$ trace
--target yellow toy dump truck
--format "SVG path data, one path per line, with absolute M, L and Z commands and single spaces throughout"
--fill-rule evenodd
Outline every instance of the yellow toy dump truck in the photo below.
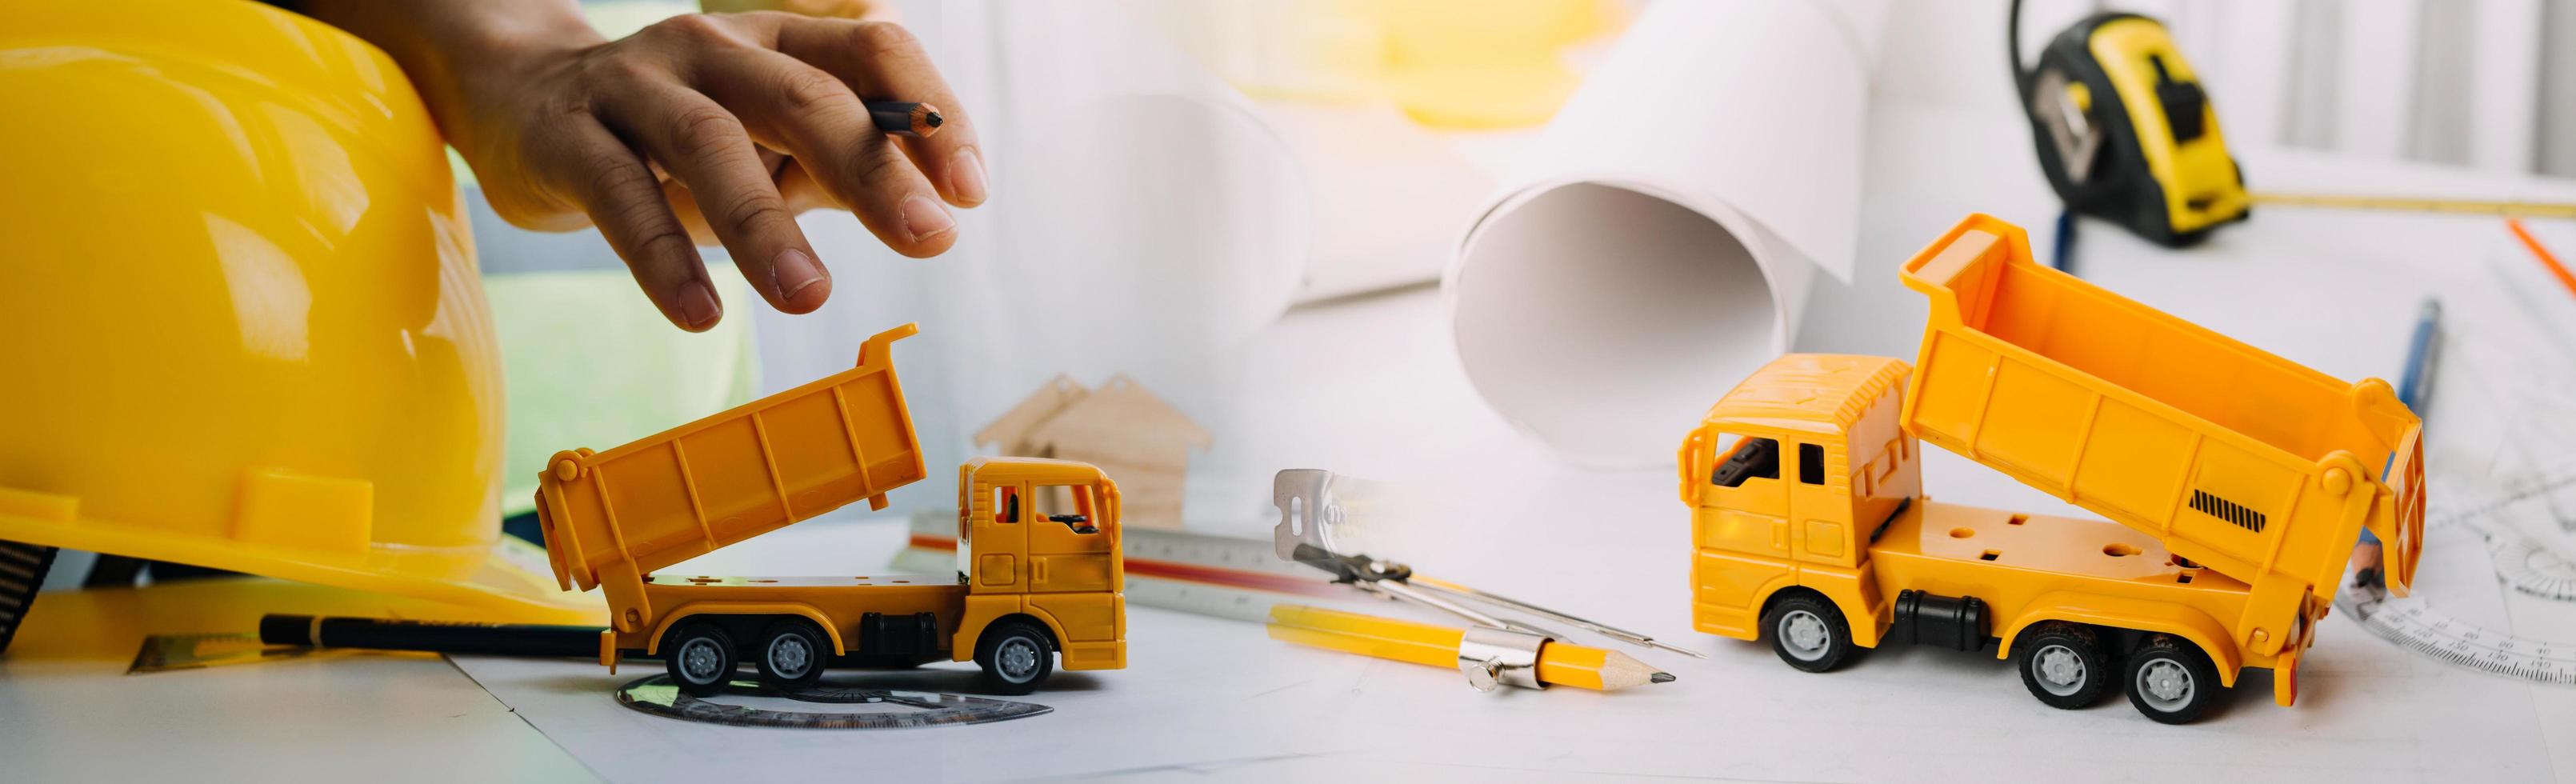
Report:
M 2366 527 L 2386 542 L 2386 587 L 2404 596 L 2419 554 L 2423 511 L 2420 422 L 2380 379 L 2350 385 L 2033 263 L 2021 229 L 1980 214 L 1969 218 L 1904 265 L 1903 281 L 1932 300 L 1917 362 L 1846 355 L 1784 355 L 1719 400 L 1680 449 L 1681 498 L 1693 511 L 1692 595 L 1696 629 L 1747 640 L 1768 636 L 1781 659 L 1803 671 L 1829 671 L 1861 649 L 1896 640 L 1978 651 L 1992 638 L 2042 703 L 2076 709 L 2124 687 L 2137 710 L 2162 723 L 2194 720 L 2247 667 L 2272 668 L 2277 702 L 2294 701 L 2298 660 L 2328 609 L 2357 537 Z M 1920 492 L 1918 437 L 2110 519 L 2050 517 L 1937 503 Z
M 1056 652 L 1067 670 L 1122 669 L 1126 651 L 1117 485 L 1091 465 L 1046 459 L 982 458 L 959 468 L 958 571 L 952 575 L 755 578 L 654 574 L 683 560 L 822 514 L 863 497 L 882 510 L 888 492 L 926 476 L 919 445 L 891 363 L 889 344 L 917 331 L 909 324 L 866 340 L 854 368 L 604 452 L 571 449 L 552 456 L 537 495 L 539 517 L 555 575 L 564 590 L 604 588 L 612 617 L 601 639 L 601 661 L 612 668 L 621 655 L 661 656 L 675 684 L 701 697 L 721 692 L 748 658 L 764 685 L 785 690 L 811 685 L 826 666 L 908 666 L 941 658 L 975 661 L 998 693 L 1028 694 L 1052 674 Z

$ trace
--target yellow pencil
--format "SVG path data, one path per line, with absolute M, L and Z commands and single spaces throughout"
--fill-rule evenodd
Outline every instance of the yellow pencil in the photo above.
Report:
M 1398 661 L 1445 668 L 1458 668 L 1467 630 L 1308 606 L 1283 604 L 1272 607 L 1269 633 L 1272 639 Z M 1676 678 L 1621 652 L 1549 640 L 1541 644 L 1536 656 L 1535 678 L 1542 685 L 1565 685 L 1606 691 L 1671 681 Z

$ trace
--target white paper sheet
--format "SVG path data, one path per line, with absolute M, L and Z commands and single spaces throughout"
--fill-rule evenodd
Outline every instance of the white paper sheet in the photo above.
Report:
M 1804 3 L 1731 1 L 1659 3 L 1648 7 L 1565 107 L 1465 233 L 1446 281 L 1460 357 L 1484 398 L 1513 422 L 1570 457 L 1587 463 L 1638 466 L 1668 458 L 1676 420 L 1659 412 L 1698 410 L 1710 389 L 1722 389 L 1791 345 L 1816 270 L 1846 281 L 1852 270 L 1868 89 L 1881 6 L 1877 2 Z

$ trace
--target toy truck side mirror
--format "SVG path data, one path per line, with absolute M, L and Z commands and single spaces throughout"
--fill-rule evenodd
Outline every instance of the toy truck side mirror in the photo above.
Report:
M 1678 475 L 1678 496 L 1685 505 L 1697 505 L 1699 478 L 1709 474 L 1707 442 L 1707 431 L 1704 427 L 1692 431 L 1677 451 L 1676 464 Z

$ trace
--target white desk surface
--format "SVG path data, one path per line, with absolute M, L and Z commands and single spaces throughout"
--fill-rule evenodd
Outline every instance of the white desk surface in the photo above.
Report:
M 1273 644 L 1257 626 L 1142 608 L 1131 611 L 1131 669 L 1084 675 L 1032 698 L 1056 712 L 1007 724 L 883 732 L 765 731 L 688 725 L 615 707 L 607 691 L 640 672 L 612 676 L 591 663 L 367 656 L 124 677 L 124 660 L 0 662 L 0 778 L 149 780 L 172 777 L 675 780 L 780 774 L 969 780 L 1058 777 L 1440 780 L 1551 780 L 1581 774 L 1810 780 L 2140 779 L 2170 772 L 2220 779 L 2377 780 L 2547 780 L 2576 774 L 2576 688 L 2542 687 L 2443 667 L 2403 654 L 2336 617 L 2305 667 L 2299 707 L 2276 708 L 2258 672 L 2217 715 L 2190 727 L 2152 725 L 2117 698 L 2078 713 L 2040 708 L 1995 659 L 1931 650 L 1876 650 L 1851 669 L 1822 677 L 1788 671 L 1765 647 L 1689 633 L 1680 516 L 1665 472 L 1596 473 L 1561 467 L 1482 406 L 1451 359 L 1437 293 L 1418 291 L 1294 311 L 1258 339 L 1248 392 L 1265 432 L 1226 435 L 1206 465 L 1240 476 L 1309 465 L 1438 488 L 1452 513 L 1443 524 L 1377 533 L 1422 569 L 1657 633 L 1712 656 L 1708 662 L 1644 653 L 1681 680 L 1609 695 L 1567 689 L 1478 695 L 1448 672 Z M 2275 210 L 2186 254 L 2168 254 L 2098 224 L 2083 235 L 2081 273 L 2110 287 L 2339 376 L 2394 375 L 2419 297 L 2440 290 L 2462 334 L 2512 315 L 2471 269 L 2499 247 L 2494 219 Z M 1858 286 L 1819 290 L 1816 311 L 1871 314 L 1809 326 L 1801 348 L 1911 355 L 1922 308 L 1894 284 L 1894 264 L 1969 211 L 1988 211 L 2046 234 L 2055 209 L 2029 159 L 2027 130 L 2005 119 L 1894 106 L 1874 120 Z M 2358 164 L 2288 155 L 2247 155 L 2257 185 L 2573 199 L 2576 186 L 2396 164 Z M 876 568 L 902 543 L 901 522 L 885 519 L 784 531 L 700 560 L 705 572 L 827 573 Z M 1926 478 L 1947 499 L 2050 511 L 2055 501 L 1936 455 Z M 2517 628 L 2576 636 L 2568 611 L 2504 603 Z M 934 690 L 965 682 L 962 669 L 840 676 Z M 1216 513 L 1258 533 L 1266 496 Z

